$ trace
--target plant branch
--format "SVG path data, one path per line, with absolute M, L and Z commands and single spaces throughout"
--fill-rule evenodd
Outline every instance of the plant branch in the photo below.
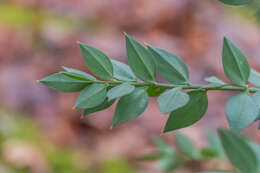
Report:
M 226 84 L 222 85 L 213 86 L 207 85 L 201 85 L 185 84 L 181 85 L 169 84 L 153 82 L 143 82 L 129 81 L 128 83 L 134 86 L 139 87 L 155 87 L 167 89 L 176 88 L 181 88 L 187 90 L 204 90 L 208 91 L 213 90 L 235 91 L 247 91 L 250 93 L 254 93 L 260 90 L 259 88 L 249 88 L 246 86 L 234 86 Z M 109 86 L 116 86 L 126 82 L 124 81 L 103 81 L 98 80 L 94 81 L 86 81 L 86 83 L 97 83 L 106 84 Z

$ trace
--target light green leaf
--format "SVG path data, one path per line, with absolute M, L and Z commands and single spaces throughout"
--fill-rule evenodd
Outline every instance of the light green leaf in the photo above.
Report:
M 94 77 L 89 74 L 86 73 L 76 69 L 65 67 L 62 68 L 68 73 L 65 73 L 63 74 L 69 77 L 75 78 L 76 77 L 82 78 L 84 80 L 96 80 Z
M 178 145 L 181 151 L 188 156 L 193 159 L 198 160 L 201 158 L 200 152 L 196 149 L 192 141 L 186 136 L 180 134 L 176 134 L 175 138 Z
M 126 81 L 136 81 L 136 77 L 129 66 L 128 65 L 116 60 L 111 59 L 112 65 L 113 65 L 114 73 L 114 77 L 119 80 Z
M 106 85 L 102 84 L 93 84 L 87 87 L 83 90 L 82 91 L 77 99 L 74 107 L 77 108 L 82 108 L 86 109 L 89 108 L 93 108 L 97 106 L 98 106 L 103 103 L 106 97 Z
M 219 133 L 222 144 L 226 154 L 233 165 L 237 168 L 243 173 L 258 173 L 257 168 L 258 170 L 257 161 L 257 157 L 253 150 L 252 149 L 247 143 L 244 139 L 236 135 L 234 132 L 225 130 L 223 129 L 219 129 Z
M 79 80 L 68 77 L 61 73 L 58 73 L 51 75 L 39 81 L 40 82 L 49 87 L 56 90 L 63 92 L 76 92 L 80 91 L 88 85 L 88 83 L 87 82 L 83 80 Z
M 207 110 L 208 105 L 208 101 L 206 92 L 204 91 L 192 91 L 188 93 L 190 98 L 189 102 L 184 106 L 172 112 L 171 113 L 167 121 L 166 125 L 164 129 L 164 132 L 166 132 L 179 129 L 184 128 L 193 124 L 200 120 L 203 117 Z
M 135 87 L 131 85 L 128 84 L 128 83 L 124 83 L 120 85 L 119 85 L 115 87 L 114 87 L 107 92 L 108 101 L 109 100 L 110 100 L 124 96 L 130 94 L 133 90 L 134 92 Z
M 188 103 L 189 99 L 189 95 L 183 92 L 182 92 L 180 88 L 174 88 L 165 92 L 158 97 L 158 101 L 161 112 L 165 114 L 169 112 L 173 111 L 179 108 L 184 106 L 184 105 Z
M 90 71 L 95 75 L 100 78 L 105 80 L 109 80 L 113 79 L 113 67 L 111 62 L 107 56 L 99 50 L 95 48 L 82 43 L 79 43 L 81 50 L 82 54 L 87 65 Z
M 126 45 L 128 60 L 129 65 L 136 76 L 140 79 L 144 81 L 154 81 L 156 76 L 156 65 L 154 59 L 154 58 L 150 52 L 139 43 L 131 38 L 130 36 L 126 35 Z
M 251 124 L 257 119 L 258 115 L 258 108 L 256 104 L 254 102 L 252 98 L 247 95 L 248 94 L 244 92 L 237 95 L 231 97 L 228 101 L 226 105 L 226 116 L 230 126 L 232 130 L 233 131 L 238 133 L 239 132 Z
M 85 115 L 85 116 L 90 114 L 96 112 L 107 109 L 108 108 L 117 100 L 115 99 L 114 99 L 110 101 L 106 100 L 101 104 L 95 107 L 86 109 L 84 110 L 83 115 Z
M 249 79 L 248 81 L 253 85 L 257 87 L 260 87 L 260 73 L 259 73 L 256 71 L 252 69 L 251 68 Z
M 175 55 L 174 55 L 171 53 L 156 47 L 150 46 L 148 46 L 148 48 L 155 58 L 157 65 L 159 74 L 166 80 L 174 84 L 184 84 L 188 83 L 189 75 L 188 70 L 186 65 L 180 58 Z
M 142 88 L 136 88 L 131 94 L 121 97 L 117 105 L 113 119 L 112 125 L 115 126 L 119 125 L 135 118 L 144 112 L 148 104 L 148 96 L 146 90 Z
M 230 41 L 226 38 L 224 38 L 223 46 L 222 59 L 222 60 L 224 71 L 229 80 L 238 85 L 244 86 L 248 80 L 250 73 L 250 67 L 246 58 L 240 50 Z
M 224 82 L 215 76 L 212 76 L 205 78 L 205 82 L 206 81 L 210 83 L 222 85 L 225 85 L 225 82 Z
M 253 0 L 219 0 L 222 2 L 229 5 L 243 5 L 247 4 Z

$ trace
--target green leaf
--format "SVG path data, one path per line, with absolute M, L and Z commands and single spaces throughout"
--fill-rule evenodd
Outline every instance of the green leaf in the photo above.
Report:
M 76 77 L 82 78 L 84 80 L 96 80 L 94 77 L 89 74 L 86 73 L 76 69 L 65 67 L 62 68 L 68 73 L 65 73 L 63 74 L 69 77 L 75 78 Z
M 237 168 L 243 173 L 257 173 L 258 166 L 257 165 L 257 157 L 253 150 L 252 149 L 247 143 L 244 139 L 236 135 L 234 132 L 225 130 L 223 129 L 219 129 L 219 133 L 222 144 L 226 154 L 233 165 Z
M 252 69 L 251 68 L 249 79 L 248 81 L 253 85 L 257 87 L 260 87 L 260 73 L 259 73 L 256 71 Z
M 136 88 L 131 94 L 121 97 L 117 105 L 113 119 L 112 125 L 115 126 L 119 125 L 135 118 L 142 114 L 146 108 L 148 104 L 148 96 L 146 90 L 142 88 Z
M 107 109 L 108 108 L 117 100 L 115 99 L 114 99 L 110 101 L 106 100 L 101 104 L 95 107 L 86 109 L 84 110 L 83 115 L 85 115 L 85 116 L 90 114 L 96 112 Z
M 77 99 L 74 107 L 77 108 L 85 108 L 83 109 L 91 108 L 95 107 L 103 103 L 106 97 L 106 85 L 102 84 L 93 84 L 87 87 L 83 90 L 82 91 Z
M 215 170 L 217 171 L 204 171 L 199 173 L 234 173 L 230 171 L 229 171 Z
M 147 91 L 149 97 L 157 97 L 161 95 L 166 89 L 164 88 L 156 87 L 152 86 L 148 88 Z
M 39 81 L 40 82 L 49 87 L 56 90 L 63 92 L 76 92 L 80 91 L 85 88 L 88 84 L 87 82 L 83 80 L 79 80 L 68 77 L 61 73 L 58 73 L 51 75 Z
M 224 150 L 222 146 L 221 142 L 216 132 L 212 132 L 208 134 L 208 138 L 209 148 L 215 152 L 218 158 L 223 159 L 225 156 Z
M 119 85 L 115 87 L 114 87 L 107 92 L 108 101 L 109 100 L 110 100 L 124 96 L 130 94 L 133 90 L 134 92 L 135 87 L 131 85 L 128 84 L 128 83 L 124 83 L 120 85 Z
M 195 147 L 192 141 L 186 136 L 180 134 L 176 134 L 175 138 L 178 145 L 181 151 L 191 158 L 197 160 L 199 160 L 201 157 L 200 153 Z
M 100 78 L 105 80 L 109 80 L 113 79 L 113 67 L 111 62 L 107 56 L 99 50 L 95 48 L 82 43 L 79 43 L 81 50 L 82 54 L 87 65 L 90 71 L 95 75 Z
M 159 74 L 166 80 L 174 84 L 184 84 L 188 83 L 189 75 L 188 70 L 186 65 L 180 58 L 175 55 L 174 55 L 171 53 L 156 47 L 150 46 L 148 46 L 148 48 L 155 58 L 158 69 Z
M 210 83 L 222 85 L 225 85 L 225 82 L 224 82 L 215 76 L 212 76 L 205 78 L 205 82 L 206 81 Z
M 249 3 L 253 0 L 218 0 L 226 4 L 231 5 L 244 5 Z
M 114 73 L 114 78 L 119 79 L 117 80 L 128 81 L 136 81 L 136 77 L 129 66 L 128 65 L 116 60 L 111 59 L 112 65 L 113 65 Z
M 207 95 L 205 91 L 192 91 L 188 93 L 190 98 L 189 102 L 184 106 L 172 112 L 171 113 L 167 121 L 166 125 L 164 129 L 164 132 L 166 132 L 183 128 L 187 127 L 195 123 L 201 119 L 207 111 L 208 103 Z
M 128 60 L 129 65 L 136 76 L 140 79 L 144 81 L 154 81 L 156 76 L 156 66 L 155 62 L 151 53 L 139 43 L 131 38 L 130 36 L 126 35 L 126 45 Z
M 256 104 L 254 102 L 252 98 L 248 96 L 246 92 L 236 95 L 231 97 L 228 101 L 226 105 L 226 116 L 232 131 L 237 132 L 239 132 L 251 124 L 257 119 L 258 115 L 258 108 Z
M 240 50 L 230 41 L 226 38 L 224 38 L 223 46 L 222 59 L 222 60 L 224 71 L 229 80 L 238 85 L 244 86 L 248 80 L 250 73 L 250 68 L 248 62 L 246 58 Z
M 258 170 L 260 170 L 260 145 L 254 142 L 250 141 L 248 141 L 249 146 L 251 147 L 256 155 L 258 164 Z
M 184 106 L 184 105 L 188 103 L 189 99 L 189 95 L 181 91 L 181 88 L 174 88 L 165 92 L 158 97 L 158 101 L 161 112 L 165 114 L 169 112 L 173 111 L 179 108 Z
M 260 91 L 259 91 L 255 93 L 254 94 L 252 97 L 253 100 L 256 105 L 257 105 L 258 109 L 258 115 L 257 120 L 260 120 Z

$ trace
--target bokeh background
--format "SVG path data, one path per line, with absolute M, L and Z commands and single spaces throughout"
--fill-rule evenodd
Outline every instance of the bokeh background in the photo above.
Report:
M 59 93 L 35 82 L 43 77 L 62 70 L 62 66 L 70 67 L 88 71 L 81 56 L 77 40 L 96 47 L 104 52 L 111 58 L 127 62 L 123 31 L 127 33 L 140 42 L 145 42 L 167 50 L 181 57 L 189 66 L 191 82 L 205 84 L 204 80 L 206 76 L 215 75 L 226 81 L 221 63 L 222 40 L 225 35 L 239 47 L 247 56 L 252 67 L 260 71 L 260 0 L 255 0 L 249 5 L 241 7 L 233 7 L 227 6 L 215 0 L 126 0 L 0 0 L 0 172 L 7 173 L 129 173 L 157 173 L 156 164 L 152 163 L 141 163 L 136 160 L 137 156 L 154 150 L 152 138 L 160 135 L 171 142 L 172 134 L 160 134 L 168 117 L 160 113 L 155 98 L 151 98 L 149 106 L 143 115 L 138 118 L 111 130 L 110 125 L 115 107 L 88 116 L 80 120 L 81 111 L 71 109 L 78 94 Z M 227 126 L 224 111 L 225 101 L 234 93 L 226 92 L 210 92 L 209 97 L 209 108 L 205 117 L 194 126 L 186 128 L 180 131 L 192 138 L 199 147 L 205 145 L 205 137 L 208 131 L 215 131 L 217 127 Z M 255 125 L 242 132 L 250 135 L 254 139 L 259 141 L 260 137 Z M 192 172 L 192 167 L 178 171 L 181 173 Z

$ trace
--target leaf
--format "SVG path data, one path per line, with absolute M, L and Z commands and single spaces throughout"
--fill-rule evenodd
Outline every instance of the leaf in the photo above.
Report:
M 255 93 L 254 94 L 252 97 L 253 100 L 256 105 L 257 105 L 258 109 L 258 115 L 257 120 L 260 120 L 260 91 L 259 91 Z
M 235 134 L 234 132 L 225 130 L 223 129 L 219 129 L 219 133 L 222 144 L 226 154 L 233 165 L 237 168 L 243 173 L 257 173 L 257 157 L 251 147 L 247 144 L 245 140 Z
M 96 80 L 94 77 L 89 74 L 86 73 L 76 69 L 65 67 L 62 68 L 67 72 L 69 73 L 64 73 L 65 76 L 66 74 L 66 76 L 74 78 L 75 77 L 79 77 L 86 80 Z
M 102 84 L 93 84 L 87 87 L 83 90 L 82 91 L 77 99 L 74 107 L 77 108 L 82 108 L 86 109 L 89 108 L 93 108 L 103 103 L 106 97 L 106 85 Z
M 222 59 L 222 60 L 224 71 L 229 80 L 238 85 L 244 86 L 248 80 L 250 73 L 250 68 L 248 62 L 246 58 L 240 50 L 230 41 L 226 38 L 224 38 L 223 46 Z
M 218 158 L 223 159 L 225 156 L 224 150 L 222 146 L 221 142 L 216 132 L 212 132 L 208 134 L 208 138 L 209 148 L 215 152 Z
M 168 132 L 174 130 L 180 129 L 191 125 L 195 123 L 201 119 L 207 111 L 208 103 L 207 95 L 205 91 L 192 91 L 188 93 L 188 94 L 190 98 L 189 102 L 184 106 L 172 112 L 171 113 L 167 121 L 165 128 L 164 127 L 164 132 Z
M 109 80 L 113 79 L 113 67 L 111 62 L 107 56 L 99 50 L 95 48 L 82 43 L 79 43 L 82 54 L 87 65 L 90 71 L 95 75 L 100 78 L 105 80 Z
M 188 83 L 189 75 L 188 70 L 186 65 L 180 58 L 175 55 L 174 55 L 171 53 L 156 47 L 150 46 L 148 46 L 148 48 L 155 58 L 158 69 L 159 74 L 166 80 L 174 84 L 184 84 Z
M 222 85 L 225 85 L 225 82 L 224 82 L 215 76 L 212 76 L 205 78 L 205 82 L 206 81 L 210 83 Z
M 161 95 L 166 89 L 164 88 L 156 87 L 152 86 L 148 88 L 147 91 L 149 97 L 157 97 Z
M 175 137 L 177 143 L 182 152 L 184 153 L 191 158 L 197 160 L 199 160 L 201 156 L 200 157 L 200 152 L 196 149 L 192 141 L 186 136 L 180 134 L 176 134 Z
M 219 0 L 222 2 L 229 5 L 244 5 L 249 3 L 253 0 Z
M 114 78 L 119 79 L 117 80 L 128 81 L 136 81 L 136 77 L 129 66 L 126 64 L 122 63 L 119 61 L 111 59 L 112 65 L 113 65 L 114 73 Z
M 121 97 L 117 105 L 113 119 L 112 124 L 114 126 L 116 126 L 126 122 L 135 118 L 141 114 L 143 113 L 147 106 L 148 102 L 148 96 L 146 90 L 142 88 L 136 88 L 131 94 Z
M 184 106 L 184 105 L 188 103 L 189 99 L 189 95 L 183 92 L 182 92 L 180 88 L 174 88 L 165 92 L 158 97 L 158 101 L 161 112 L 165 114 L 169 112 L 173 111 L 179 108 Z
M 126 35 L 126 45 L 128 60 L 129 65 L 136 76 L 140 79 L 144 81 L 154 81 L 156 76 L 156 66 L 155 62 L 151 53 L 139 43 L 131 38 L 130 36 Z
M 239 132 L 254 122 L 258 116 L 258 108 L 256 104 L 254 102 L 252 98 L 248 96 L 246 92 L 239 94 L 231 97 L 228 101 L 226 105 L 226 116 L 232 131 L 239 133 L 237 132 Z
M 204 171 L 199 173 L 234 173 L 230 171 L 229 171 L 215 170 L 217 171 Z
M 249 146 L 251 147 L 256 155 L 258 164 L 258 170 L 260 170 L 260 145 L 254 142 L 250 141 L 248 141 Z
M 80 91 L 88 85 L 88 84 L 86 81 L 74 79 L 64 75 L 65 74 L 60 73 L 56 73 L 56 74 L 51 75 L 39 81 L 40 82 L 49 87 L 56 90 L 63 92 L 76 92 Z
M 104 110 L 110 107 L 116 100 L 117 99 L 114 99 L 109 101 L 107 100 L 106 100 L 101 104 L 95 107 L 91 108 L 85 109 L 83 113 L 84 116 L 88 115 L 92 113 Z
M 128 83 L 124 83 L 119 85 L 115 87 L 114 87 L 107 92 L 108 101 L 109 100 L 110 100 L 124 96 L 130 94 L 133 90 L 134 92 L 135 87 L 131 85 L 128 84 Z
M 253 69 L 251 69 L 249 79 L 248 81 L 253 85 L 257 87 L 260 87 L 260 73 L 259 73 Z

